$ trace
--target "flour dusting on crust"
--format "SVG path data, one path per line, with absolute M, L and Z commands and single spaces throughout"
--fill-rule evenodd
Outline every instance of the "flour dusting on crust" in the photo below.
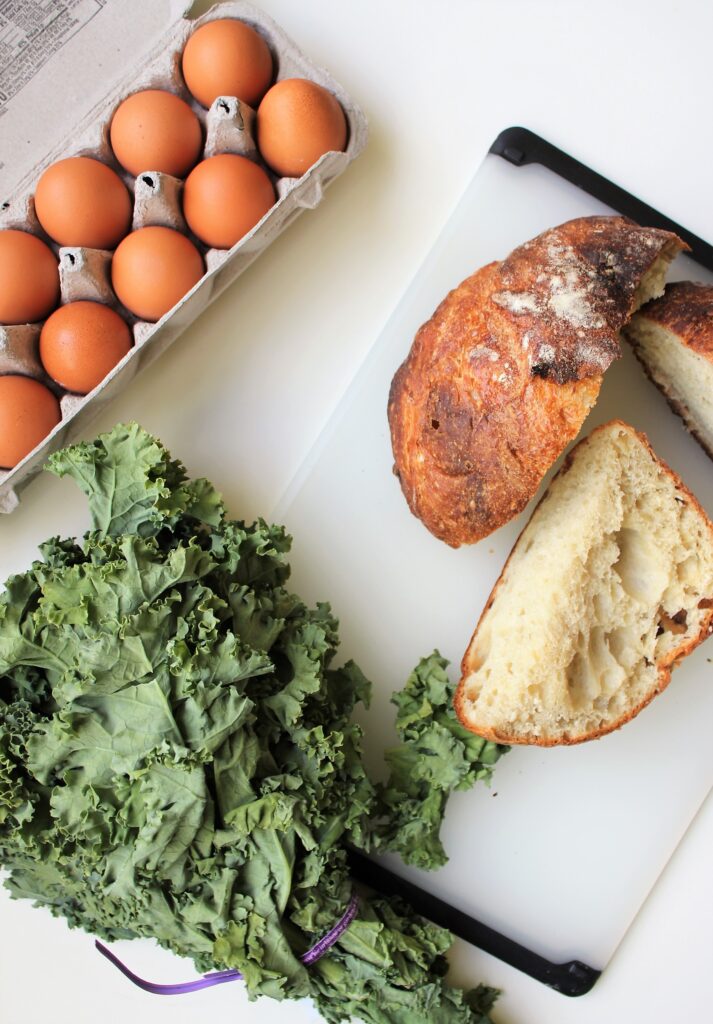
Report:
M 535 294 L 524 292 L 520 293 L 516 293 L 508 291 L 503 291 L 497 293 L 492 296 L 493 301 L 498 305 L 516 315 L 520 315 L 526 313 L 537 313 L 541 312 L 541 307 Z
M 576 327 L 596 330 L 606 325 L 597 308 L 597 274 L 593 267 L 580 258 L 570 246 L 550 245 L 547 250 L 548 260 L 551 269 L 548 282 L 548 306 L 557 317 Z
M 657 256 L 651 249 L 662 249 L 670 237 L 667 233 L 643 228 L 623 218 L 592 217 L 570 222 L 546 232 L 515 250 L 499 265 L 502 287 L 489 297 L 496 306 L 524 323 L 522 349 L 526 352 L 531 373 L 562 383 L 600 374 L 620 353 L 618 333 L 636 306 L 636 289 Z
M 596 330 L 605 326 L 606 322 L 599 310 L 601 300 L 597 293 L 598 276 L 596 270 L 577 255 L 571 246 L 552 244 L 547 247 L 546 270 L 537 276 L 536 281 L 541 287 L 541 294 L 503 290 L 492 295 L 493 302 L 517 316 L 529 313 L 554 317 L 574 327 Z

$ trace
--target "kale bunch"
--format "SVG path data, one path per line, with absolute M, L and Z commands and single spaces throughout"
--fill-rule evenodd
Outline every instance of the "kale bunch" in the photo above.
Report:
M 376 1024 L 483 1024 L 495 994 L 482 986 L 466 994 L 444 983 L 449 935 L 398 901 L 363 898 L 357 918 L 323 959 L 306 968 L 299 957 L 342 916 L 352 891 L 344 845 L 397 850 L 418 864 L 442 863 L 438 832 L 447 790 L 488 774 L 501 749 L 462 731 L 448 709 L 450 694 L 443 662 L 435 655 L 421 663 L 400 699 L 399 723 L 404 742 L 390 757 L 393 774 L 385 787 L 374 787 L 362 767 L 359 727 L 350 720 L 356 703 L 368 700 L 369 684 L 353 662 L 334 668 L 338 626 L 325 603 L 311 609 L 287 589 L 289 540 L 281 526 L 228 520 L 219 495 L 206 480 L 188 480 L 184 468 L 141 428 L 131 424 L 53 455 L 49 469 L 74 479 L 88 497 L 93 526 L 81 542 L 52 538 L 28 572 L 11 577 L 0 600 L 0 858 L 13 897 L 30 899 L 76 926 L 109 940 L 148 936 L 205 970 L 240 969 L 251 996 L 313 999 L 328 1022 L 355 1017 Z

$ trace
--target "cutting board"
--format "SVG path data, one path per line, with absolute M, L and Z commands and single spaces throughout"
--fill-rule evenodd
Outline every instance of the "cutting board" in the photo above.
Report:
M 477 545 L 454 550 L 434 539 L 410 513 L 394 476 L 386 415 L 388 387 L 416 332 L 448 291 L 481 265 L 504 257 L 515 245 L 571 217 L 613 211 L 541 165 L 514 166 L 498 155 L 488 155 L 275 513 L 295 537 L 292 581 L 297 591 L 315 600 L 328 595 L 341 622 L 344 656 L 354 657 L 375 685 L 371 708 L 362 714 L 367 762 L 375 775 L 383 774 L 382 751 L 395 740 L 390 692 L 402 685 L 418 658 L 436 647 L 450 660 L 453 679 L 477 619 L 534 502 L 521 516 Z M 492 786 L 453 795 L 442 832 L 450 863 L 435 874 L 405 868 L 397 858 L 384 858 L 391 869 L 556 963 L 577 958 L 600 970 L 606 965 L 713 784 L 713 642 L 702 646 L 675 672 L 670 687 L 621 732 L 573 748 L 515 748 L 497 766 Z M 627 352 L 608 372 L 599 400 L 583 432 L 615 416 L 648 433 L 655 448 L 713 514 L 713 466 Z M 711 281 L 712 276 L 688 258 L 679 257 L 668 276 Z

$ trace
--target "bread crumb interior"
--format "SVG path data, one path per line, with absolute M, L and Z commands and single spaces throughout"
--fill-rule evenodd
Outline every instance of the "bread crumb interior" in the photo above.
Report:
M 486 727 L 524 742 L 574 740 L 608 727 L 637 709 L 658 686 L 659 663 L 697 636 L 708 612 L 698 604 L 713 593 L 713 544 L 707 524 L 633 432 L 621 424 L 611 424 L 579 449 L 568 471 L 556 479 L 522 535 L 468 653 L 463 708 L 475 729 Z
M 677 243 L 668 242 L 647 272 L 643 276 L 634 294 L 632 314 L 647 302 L 664 294 L 666 274 L 671 263 L 679 251 Z
M 713 451 L 713 363 L 684 344 L 671 332 L 642 315 L 633 319 L 627 328 L 626 334 L 634 343 L 653 378 L 665 393 L 679 408 L 687 424 L 699 437 L 708 451 Z

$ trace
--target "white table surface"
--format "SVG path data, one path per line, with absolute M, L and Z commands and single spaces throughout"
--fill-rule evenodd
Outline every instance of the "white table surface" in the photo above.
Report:
M 268 514 L 333 409 L 499 130 L 514 123 L 533 129 L 707 239 L 713 239 L 710 168 L 713 151 L 708 105 L 713 8 L 706 0 L 599 0 L 596 4 L 565 0 L 265 0 L 264 6 L 314 59 L 326 65 L 366 108 L 372 133 L 366 152 L 330 190 L 322 206 L 302 218 L 88 429 L 87 436 L 120 420 L 136 419 L 158 434 L 195 474 L 206 475 L 222 489 L 234 515 Z M 453 979 L 465 985 L 483 979 L 505 990 L 493 1017 L 500 1024 L 581 1024 L 708 1019 L 713 999 L 713 884 L 709 852 L 713 843 L 713 800 L 709 798 L 593 993 L 579 1000 L 567 1000 L 462 942 L 453 947 Z M 126 1021 L 181 1024 L 220 1016 L 269 1024 L 318 1021 L 310 1004 L 280 1005 L 264 1000 L 249 1007 L 239 984 L 180 999 L 159 1000 L 136 991 L 94 953 L 89 938 L 0 893 L 0 1020 L 5 1024 L 82 1024 Z M 87 524 L 82 501 L 69 482 L 46 478 L 31 484 L 16 515 L 0 520 L 0 578 L 28 566 L 38 543 L 52 533 L 80 533 Z M 184 977 L 187 967 L 137 945 L 123 947 L 133 966 L 160 981 Z

